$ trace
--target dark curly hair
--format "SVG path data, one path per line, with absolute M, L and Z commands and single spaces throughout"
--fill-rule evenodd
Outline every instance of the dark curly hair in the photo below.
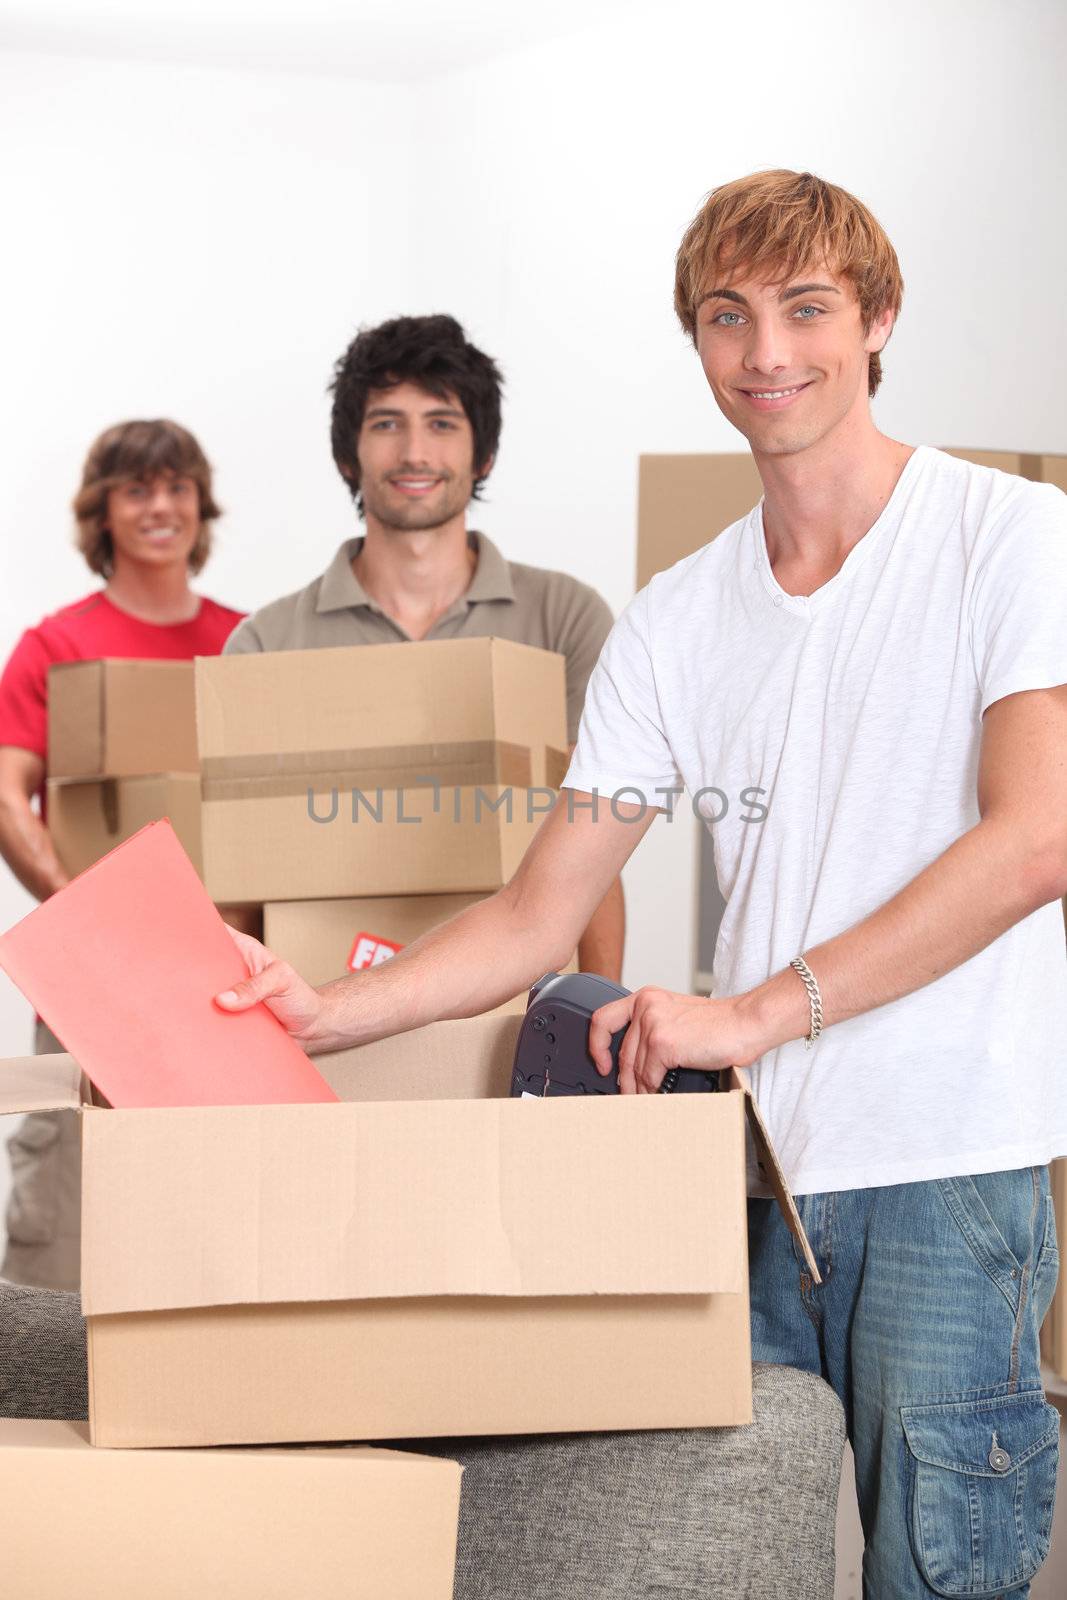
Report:
M 106 526 L 109 490 L 131 480 L 147 482 L 164 472 L 191 477 L 197 484 L 201 527 L 187 565 L 193 574 L 200 572 L 211 550 L 212 523 L 223 513 L 214 498 L 211 467 L 194 435 L 170 419 L 130 420 L 108 428 L 93 443 L 84 464 L 81 483 L 72 503 L 76 522 L 75 543 L 92 571 L 108 578 L 112 573 L 114 552 L 111 535 Z
M 475 468 L 490 465 L 497 452 L 501 427 L 502 373 L 494 361 L 467 340 L 461 324 L 448 314 L 396 317 L 371 328 L 363 328 L 335 364 L 332 384 L 331 443 L 333 459 L 349 487 L 361 515 L 363 510 L 356 445 L 370 391 L 388 389 L 410 381 L 440 399 L 457 397 L 472 427 Z M 488 471 L 474 479 L 473 497 L 478 499 Z

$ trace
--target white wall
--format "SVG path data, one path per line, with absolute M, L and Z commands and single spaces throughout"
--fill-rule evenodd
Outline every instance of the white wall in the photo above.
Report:
M 97 583 L 71 548 L 69 503 L 89 441 L 105 426 L 126 416 L 171 415 L 196 431 L 216 467 L 219 497 L 226 511 L 202 586 L 224 602 L 252 607 L 306 582 L 352 527 L 351 505 L 329 458 L 327 385 L 331 364 L 359 323 L 394 313 L 409 304 L 410 130 L 393 90 L 343 80 L 0 54 L 0 144 L 8 153 L 0 195 L 5 226 L 0 501 L 4 580 L 0 590 L 0 657 L 5 659 L 21 629 Z M 29 1011 L 7 980 L 0 977 L 0 1056 L 29 1050 Z M 6 927 L 32 903 L 0 867 L 0 927 Z
M 425 84 L 375 86 L 339 79 L 0 54 L 0 140 L 21 155 L 2 180 L 5 249 L 2 515 L 6 577 L 0 597 L 0 654 L 24 624 L 91 585 L 68 544 L 68 503 L 87 442 L 120 415 L 170 413 L 197 430 L 216 464 L 226 515 L 205 587 L 222 599 L 252 606 L 307 580 L 351 526 L 351 510 L 329 459 L 324 389 L 331 363 L 357 324 L 402 310 L 452 309 L 507 371 L 508 403 L 502 452 L 480 523 L 517 558 L 565 567 L 599 586 L 617 609 L 632 591 L 636 461 L 640 451 L 736 449 L 741 441 L 716 413 L 671 311 L 672 256 L 681 230 L 710 186 L 761 165 L 808 166 L 853 188 L 873 206 L 896 240 L 908 285 L 903 318 L 889 349 L 878 414 L 886 429 L 911 440 L 1064 451 L 1064 115 L 1058 64 L 1066 41 L 1063 9 L 1053 0 L 940 0 L 869 9 L 831 0 L 809 15 L 776 0 L 736 15 L 703 3 L 665 2 L 622 20 Z M 659 822 L 628 871 L 632 934 L 627 979 L 686 985 L 690 969 L 693 830 Z M 0 1055 L 27 1044 L 27 1011 L 6 985 L 0 992 Z M 28 902 L 0 879 L 0 925 L 10 924 Z

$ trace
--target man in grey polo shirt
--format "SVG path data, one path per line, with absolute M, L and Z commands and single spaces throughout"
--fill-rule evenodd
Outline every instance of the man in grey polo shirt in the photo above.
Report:
M 566 574 L 508 561 L 485 535 L 467 529 L 468 506 L 479 494 L 496 458 L 501 424 L 501 374 L 493 360 L 468 342 L 455 318 L 436 316 L 396 318 L 358 334 L 335 366 L 331 431 L 332 454 L 365 522 L 365 535 L 345 541 L 324 573 L 303 589 L 259 610 L 240 625 L 225 645 L 225 654 L 495 635 L 557 652 L 565 657 L 569 742 L 576 739 L 588 679 L 613 622 L 609 608 L 596 591 Z M 616 881 L 595 914 L 578 948 L 581 968 L 620 978 L 625 917 L 620 883 Z

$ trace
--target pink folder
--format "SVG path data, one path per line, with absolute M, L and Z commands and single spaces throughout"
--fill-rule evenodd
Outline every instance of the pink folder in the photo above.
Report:
M 236 1015 L 219 1011 L 212 998 L 248 974 L 245 963 L 168 821 L 149 824 L 71 882 L 0 937 L 0 963 L 110 1104 L 121 1107 L 333 1101 L 337 1098 L 299 1046 L 263 1004 Z

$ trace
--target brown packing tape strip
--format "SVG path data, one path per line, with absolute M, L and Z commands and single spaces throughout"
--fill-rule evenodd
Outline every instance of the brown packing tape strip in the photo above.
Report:
M 771 1188 L 789 1229 L 802 1251 L 805 1261 L 815 1283 L 821 1284 L 822 1280 L 813 1251 L 800 1218 L 796 1205 L 769 1137 L 762 1115 L 749 1087 L 746 1072 L 732 1067 L 726 1076 L 729 1086 L 741 1090 L 745 1097 L 745 1108 L 761 1173 Z
M 101 805 L 105 827 L 109 835 L 116 836 L 119 830 L 119 809 L 117 781 L 113 778 L 102 780 L 101 789 Z
M 332 751 L 284 752 L 275 757 L 207 757 L 202 767 L 202 793 L 205 800 L 268 798 L 305 794 L 307 790 L 354 789 L 365 790 L 431 787 L 435 783 L 448 788 L 481 784 L 527 788 L 533 785 L 531 752 L 524 747 L 499 741 L 475 741 L 417 746 L 400 746 Z

